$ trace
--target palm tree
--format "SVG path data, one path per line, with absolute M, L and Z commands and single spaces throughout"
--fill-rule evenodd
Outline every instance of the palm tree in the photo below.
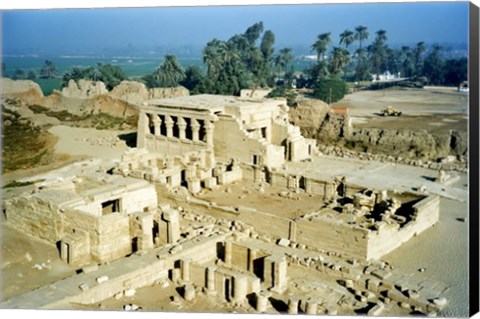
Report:
M 88 74 L 92 68 L 91 67 L 87 68 L 73 67 L 71 69 L 65 72 L 62 76 L 62 87 L 64 87 L 68 86 L 68 81 L 73 80 L 76 82 L 80 81 L 79 80 L 88 78 Z
M 425 59 L 424 66 L 424 74 L 428 79 L 430 84 L 437 85 L 443 82 L 444 74 L 444 67 L 445 61 L 441 58 L 440 54 L 442 47 L 438 44 L 433 44 L 431 51 Z
M 340 70 L 344 69 L 344 76 L 346 76 L 346 68 L 348 65 L 350 61 L 350 54 L 348 50 L 343 48 L 338 47 L 334 47 L 333 50 L 331 64 L 331 71 L 334 75 L 341 71 Z
M 260 21 L 251 26 L 245 31 L 244 35 L 245 37 L 251 45 L 254 45 L 255 42 L 260 36 L 263 31 L 263 22 Z
M 222 63 L 221 58 L 221 53 L 224 49 L 226 43 L 217 39 L 213 39 L 212 41 L 208 42 L 206 46 L 203 51 L 203 62 L 207 64 L 207 75 L 211 76 L 215 74 L 218 76 L 218 73 Z
M 238 50 L 236 50 L 236 47 L 234 43 L 229 41 L 222 47 L 220 52 L 221 56 L 221 60 L 224 67 L 229 67 L 233 70 L 236 66 L 237 64 L 240 60 L 240 54 Z
M 362 45 L 363 41 L 368 39 L 369 35 L 368 30 L 367 32 L 367 27 L 365 26 L 360 25 L 355 28 L 355 34 L 354 38 L 359 41 L 359 48 L 362 49 Z
M 414 62 L 414 55 L 411 48 L 407 46 L 403 46 L 401 47 L 402 57 L 402 68 L 403 72 L 402 72 L 404 77 L 409 77 L 413 76 L 415 72 L 414 71 L 415 67 Z
M 285 74 L 288 72 L 288 65 L 292 62 L 293 58 L 292 52 L 290 48 L 284 48 L 279 51 L 279 53 L 275 60 L 275 65 L 278 69 L 283 70 L 284 70 Z
M 376 37 L 374 43 L 367 48 L 371 55 L 374 64 L 375 70 L 376 78 L 378 81 L 381 70 L 380 70 L 383 63 L 386 58 L 387 52 L 387 46 L 383 43 L 387 40 L 386 31 L 384 30 L 378 30 L 376 33 Z
M 426 49 L 424 41 L 417 43 L 415 48 L 414 50 L 415 76 L 419 76 L 422 69 L 423 64 L 422 59 L 422 55 L 425 51 Z
M 318 35 L 317 39 L 311 48 L 315 51 L 317 52 L 317 62 L 319 62 L 321 57 L 327 52 L 329 42 L 331 41 L 330 38 L 330 34 L 332 33 L 324 33 Z
M 57 73 L 56 68 L 52 61 L 48 60 L 47 59 L 41 69 L 40 76 L 42 78 L 51 78 L 55 77 Z
M 357 81 L 361 81 L 368 80 L 370 76 L 370 66 L 368 58 L 366 52 L 366 50 L 362 48 L 358 48 L 360 49 L 357 49 L 355 54 L 357 62 L 355 73 L 355 80 Z
M 376 40 L 377 40 L 382 43 L 383 43 L 387 40 L 386 31 L 382 29 L 381 29 L 376 32 Z
M 155 80 L 159 81 L 161 86 L 166 87 L 173 87 L 177 86 L 179 82 L 185 78 L 185 73 L 183 68 L 177 59 L 174 55 L 166 55 L 163 62 L 155 71 L 153 75 Z
M 355 35 L 353 31 L 349 30 L 346 30 L 340 34 L 340 39 L 339 44 L 344 44 L 346 49 L 349 45 L 353 43 L 355 39 Z

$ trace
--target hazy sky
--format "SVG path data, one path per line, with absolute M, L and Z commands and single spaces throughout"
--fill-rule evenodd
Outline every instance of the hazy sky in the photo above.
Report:
M 21 49 L 33 49 L 45 51 L 72 50 L 97 50 L 126 47 L 129 43 L 138 48 L 151 48 L 161 45 L 180 45 L 189 44 L 202 46 L 212 38 L 227 39 L 233 35 L 244 32 L 247 27 L 258 21 L 263 21 L 265 30 L 273 30 L 277 45 L 312 44 L 319 33 L 332 32 L 332 41 L 338 43 L 338 35 L 345 29 L 352 29 L 358 25 L 368 26 L 372 39 L 377 29 L 386 29 L 389 43 L 415 43 L 421 41 L 430 42 L 468 43 L 468 2 L 446 2 L 438 3 L 335 4 L 219 7 L 85 9 L 2 11 L 2 37 L 4 52 Z

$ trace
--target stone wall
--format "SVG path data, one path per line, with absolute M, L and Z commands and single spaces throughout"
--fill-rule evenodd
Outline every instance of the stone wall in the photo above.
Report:
M 24 234 L 35 237 L 48 242 L 54 244 L 63 236 L 62 221 L 58 214 L 59 208 L 58 206 L 35 196 L 31 196 L 27 197 L 21 197 L 10 200 L 4 202 L 4 207 L 8 224 Z
M 107 268 L 111 271 L 105 273 L 109 278 L 107 281 L 100 284 L 92 282 L 87 290 L 59 301 L 59 304 L 67 302 L 73 302 L 81 304 L 92 304 L 109 298 L 128 289 L 136 289 L 154 284 L 158 279 L 165 279 L 168 275 L 168 271 L 175 268 L 175 261 L 183 259 L 188 259 L 193 262 L 202 263 L 208 260 L 213 261 L 216 257 L 216 243 L 220 241 L 224 240 L 224 236 L 217 235 L 208 238 L 200 242 L 184 244 L 183 249 L 173 256 L 164 250 L 157 255 L 153 254 L 147 258 L 140 256 L 131 256 L 128 261 L 119 260 L 112 263 L 112 267 Z M 87 278 L 89 274 L 81 274 L 76 277 L 76 281 L 80 281 L 83 277 Z M 136 258 L 139 262 L 133 263 Z M 126 267 L 130 268 L 127 270 L 123 269 Z M 120 265 L 125 263 L 125 267 Z M 54 305 L 49 305 L 49 307 L 54 307 Z
M 225 219 L 235 221 L 237 220 L 248 224 L 254 226 L 255 229 L 262 233 L 275 238 L 289 238 L 292 220 L 280 217 L 270 213 L 257 211 L 256 209 L 241 206 L 235 207 L 221 206 L 217 204 L 194 198 L 189 198 L 186 202 L 210 208 L 208 214 L 218 219 Z
M 296 221 L 297 230 L 296 241 L 303 244 L 320 249 L 328 251 L 336 252 L 340 254 L 356 258 L 364 258 L 367 256 L 368 238 L 368 231 L 363 229 L 353 227 L 342 222 L 337 221 L 333 215 L 330 220 L 326 218 L 309 220 L 301 219 Z
M 98 217 L 102 216 L 102 202 L 114 200 L 120 200 L 120 209 L 119 213 L 128 214 L 146 209 L 155 210 L 157 203 L 157 197 L 154 186 L 146 184 L 148 185 L 137 189 L 127 190 L 115 185 L 104 187 L 101 192 L 92 196 L 92 200 L 83 202 L 79 205 L 71 206 L 74 208 L 90 215 L 98 216 Z
M 215 156 L 217 160 L 226 162 L 233 158 L 237 158 L 240 162 L 254 164 L 254 154 L 257 158 L 257 165 L 276 166 L 279 164 L 278 153 L 274 150 L 270 152 L 267 152 L 267 143 L 258 139 L 250 138 L 240 127 L 240 125 L 234 117 L 219 115 L 219 121 L 215 122 L 214 138 L 215 152 Z
M 440 197 L 431 195 L 425 198 L 413 205 L 414 214 L 413 212 L 414 219 L 399 229 L 386 225 L 377 231 L 370 234 L 368 240 L 368 244 L 367 259 L 376 259 L 394 250 L 409 240 L 435 224 L 439 219 L 439 209 Z
M 201 141 L 196 142 L 185 140 L 181 140 L 177 138 L 170 138 L 148 134 L 145 139 L 145 148 L 152 152 L 160 154 L 177 155 L 182 155 L 186 153 L 192 152 L 196 152 L 201 151 L 206 149 L 206 144 Z
M 99 227 L 91 238 L 92 245 L 91 246 L 91 252 L 93 259 L 102 262 L 108 262 L 123 257 L 132 252 L 132 243 L 130 237 L 129 219 L 128 215 L 118 214 L 109 214 L 111 215 L 102 216 L 99 220 Z

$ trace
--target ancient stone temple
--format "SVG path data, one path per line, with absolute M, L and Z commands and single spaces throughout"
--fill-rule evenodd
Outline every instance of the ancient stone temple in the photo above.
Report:
M 285 161 L 299 161 L 309 158 L 315 147 L 315 140 L 303 138 L 298 127 L 288 124 L 288 107 L 284 99 L 253 99 L 230 96 L 210 95 L 198 95 L 148 101 L 141 109 L 138 128 L 137 147 L 166 155 L 182 155 L 187 153 L 206 150 L 213 151 L 216 160 L 227 162 L 234 157 L 243 163 L 271 167 L 281 166 Z

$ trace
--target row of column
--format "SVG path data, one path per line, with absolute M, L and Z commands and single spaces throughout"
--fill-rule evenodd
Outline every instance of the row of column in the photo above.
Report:
M 170 115 L 165 115 L 164 118 L 165 118 L 164 122 L 166 129 L 166 137 L 169 138 L 175 137 L 173 131 L 174 125 L 178 126 L 179 134 L 178 138 L 183 139 L 187 139 L 186 133 L 187 129 L 187 121 L 182 117 L 177 117 L 176 124 Z M 148 124 L 149 128 L 153 123 L 153 134 L 156 136 L 161 136 L 161 130 L 162 120 L 159 115 L 155 114 L 147 114 L 150 121 Z M 191 118 L 189 127 L 192 133 L 192 137 L 191 140 L 196 142 L 200 141 L 200 131 L 201 125 L 197 119 Z M 214 124 L 209 121 L 205 121 L 204 127 L 204 131 L 206 138 L 207 145 L 213 145 L 213 134 Z

